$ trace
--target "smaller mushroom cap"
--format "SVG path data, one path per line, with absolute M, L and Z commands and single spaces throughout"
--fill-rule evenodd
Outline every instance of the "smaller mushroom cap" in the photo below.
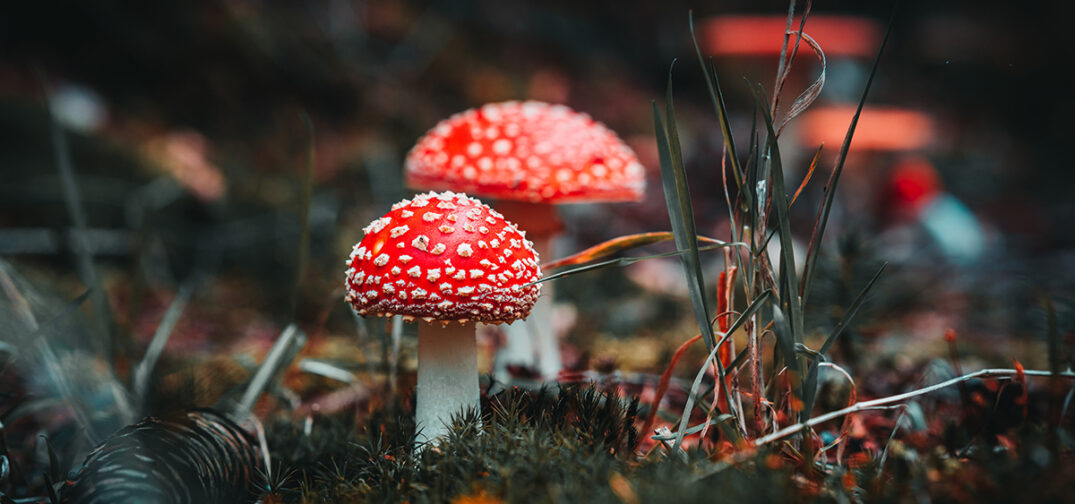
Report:
M 407 157 L 405 167 L 407 184 L 414 188 L 461 191 L 495 198 L 551 203 L 642 200 L 645 187 L 645 171 L 630 148 L 602 123 L 562 105 L 552 105 L 538 101 L 517 102 L 513 101 L 486 105 L 457 114 L 441 122 L 418 141 Z
M 395 204 L 391 211 L 364 228 L 365 237 L 354 247 L 348 262 L 347 281 L 347 299 L 359 314 L 385 316 L 400 314 L 406 319 L 422 318 L 427 321 L 478 321 L 490 324 L 509 322 L 526 317 L 539 296 L 540 284 L 530 284 L 541 278 L 538 255 L 523 232 L 497 212 L 474 198 L 451 192 L 429 192 Z

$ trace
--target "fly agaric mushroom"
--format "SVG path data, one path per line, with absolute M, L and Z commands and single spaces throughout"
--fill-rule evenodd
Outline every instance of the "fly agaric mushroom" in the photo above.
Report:
M 474 198 L 451 192 L 438 193 L 430 192 L 395 204 L 391 211 L 365 228 L 365 237 L 354 247 L 348 262 L 346 299 L 360 315 L 390 316 L 400 314 L 408 322 L 420 319 L 427 323 L 419 327 L 416 421 L 420 442 L 434 441 L 447 433 L 452 416 L 466 409 L 480 407 L 474 322 L 490 324 L 509 323 L 527 316 L 540 293 L 540 285 L 531 284 L 541 278 L 537 254 L 523 232 L 497 212 Z
M 495 204 L 507 217 L 529 231 L 538 253 L 551 258 L 552 238 L 562 227 L 553 204 L 589 202 L 640 201 L 644 195 L 645 171 L 630 148 L 609 129 L 589 116 L 564 106 L 534 101 L 520 102 L 511 101 L 486 105 L 459 113 L 441 122 L 420 139 L 407 156 L 405 167 L 407 185 L 415 188 L 459 191 L 505 200 Z M 534 314 L 527 323 L 510 326 L 507 331 L 508 344 L 500 360 L 513 364 L 533 364 L 534 354 L 538 356 L 538 370 L 545 378 L 555 378 L 561 367 L 558 345 L 551 328 L 551 293 L 547 291 L 534 308 Z

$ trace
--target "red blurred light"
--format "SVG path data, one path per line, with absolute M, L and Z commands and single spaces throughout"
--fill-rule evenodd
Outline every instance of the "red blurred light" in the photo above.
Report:
M 784 36 L 787 26 L 787 18 L 783 16 L 723 16 L 699 22 L 700 44 L 706 53 L 717 56 L 778 56 L 784 43 Z M 878 22 L 862 17 L 812 15 L 807 20 L 803 31 L 817 41 L 827 56 L 841 56 L 870 58 L 874 57 L 881 38 L 881 31 Z M 799 17 L 792 22 L 792 31 L 798 31 Z M 801 45 L 800 50 L 810 51 Z

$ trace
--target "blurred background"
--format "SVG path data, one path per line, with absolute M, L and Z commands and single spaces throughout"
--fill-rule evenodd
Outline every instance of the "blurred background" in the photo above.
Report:
M 404 369 L 414 369 L 409 337 L 394 348 L 382 321 L 356 321 L 343 299 L 344 262 L 365 225 L 412 191 L 403 186 L 402 159 L 417 139 L 444 117 L 487 102 L 530 99 L 566 104 L 607 124 L 633 148 L 650 174 L 646 200 L 641 203 L 561 206 L 566 229 L 556 246 L 559 257 L 620 235 L 669 229 L 659 177 L 650 100 L 663 101 L 671 61 L 677 114 L 700 233 L 727 240 L 729 229 L 720 167 L 721 135 L 691 43 L 687 12 L 693 8 L 700 46 L 715 59 L 741 153 L 747 151 L 753 108 L 748 81 L 771 92 L 787 4 L 779 1 L 646 2 L 305 0 L 297 2 L 244 0 L 105 2 L 4 2 L 0 7 L 0 265 L 43 319 L 98 282 L 99 288 L 55 343 L 93 351 L 96 333 L 114 332 L 117 374 L 123 376 L 141 355 L 169 305 L 185 287 L 191 297 L 164 352 L 160 379 L 188 380 L 208 404 L 247 374 L 292 319 L 310 337 L 302 356 L 329 360 L 348 371 L 380 370 L 391 347 Z M 1060 76 L 1067 63 L 1071 18 L 1042 3 L 901 1 L 836 199 L 808 321 L 821 339 L 884 260 L 891 264 L 835 353 L 853 366 L 913 367 L 946 353 L 944 330 L 956 329 L 972 367 L 1021 361 L 1029 367 L 1045 368 L 1046 297 L 1055 305 L 1060 332 L 1071 338 L 1075 284 L 1074 187 L 1067 142 L 1075 101 Z M 660 373 L 674 348 L 696 332 L 681 271 L 676 261 L 648 261 L 559 279 L 556 311 L 565 365 L 572 369 Z M 805 252 L 824 186 L 893 9 L 888 2 L 817 2 L 806 27 L 826 53 L 826 81 L 817 102 L 786 127 L 780 141 L 790 187 L 797 187 L 822 141 L 818 168 L 793 208 L 792 221 Z M 803 44 L 780 100 L 788 105 L 822 73 L 819 58 Z M 309 210 L 304 214 L 304 181 L 312 137 L 315 156 Z M 711 291 L 723 260 L 720 252 L 704 258 Z M 309 252 L 300 259 L 303 214 L 307 220 Z M 4 334 L 9 356 L 28 342 Z M 15 309 L 4 308 L 4 330 L 10 333 Z M 328 379 L 311 390 L 327 393 L 339 384 Z M 191 378 L 193 364 L 213 371 Z M 482 341 L 495 348 L 496 333 Z

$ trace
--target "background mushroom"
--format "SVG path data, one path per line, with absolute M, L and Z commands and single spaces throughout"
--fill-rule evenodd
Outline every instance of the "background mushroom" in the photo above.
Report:
M 398 203 L 388 213 L 365 228 L 366 236 L 353 248 L 347 273 L 347 300 L 360 315 L 401 316 L 408 322 L 420 319 L 426 322 L 419 329 L 416 418 L 419 444 L 433 441 L 447 433 L 452 417 L 467 409 L 480 407 L 474 322 L 497 324 L 527 317 L 540 293 L 540 285 L 527 285 L 541 278 L 537 254 L 521 232 L 500 214 L 477 200 L 462 194 L 429 192 Z
M 521 102 L 513 101 L 486 105 L 459 113 L 441 122 L 420 139 L 406 158 L 406 184 L 416 188 L 460 191 L 501 199 L 496 205 L 507 217 L 529 231 L 539 254 L 552 258 L 552 238 L 562 228 L 553 204 L 584 202 L 639 201 L 645 192 L 645 173 L 634 153 L 609 129 L 589 116 L 564 106 L 533 101 Z M 546 378 L 555 378 L 561 368 L 559 349 L 551 324 L 552 294 L 548 290 L 535 307 L 529 321 L 506 328 L 507 345 L 498 358 L 498 367 L 502 369 L 507 364 L 519 364 L 534 367 Z

